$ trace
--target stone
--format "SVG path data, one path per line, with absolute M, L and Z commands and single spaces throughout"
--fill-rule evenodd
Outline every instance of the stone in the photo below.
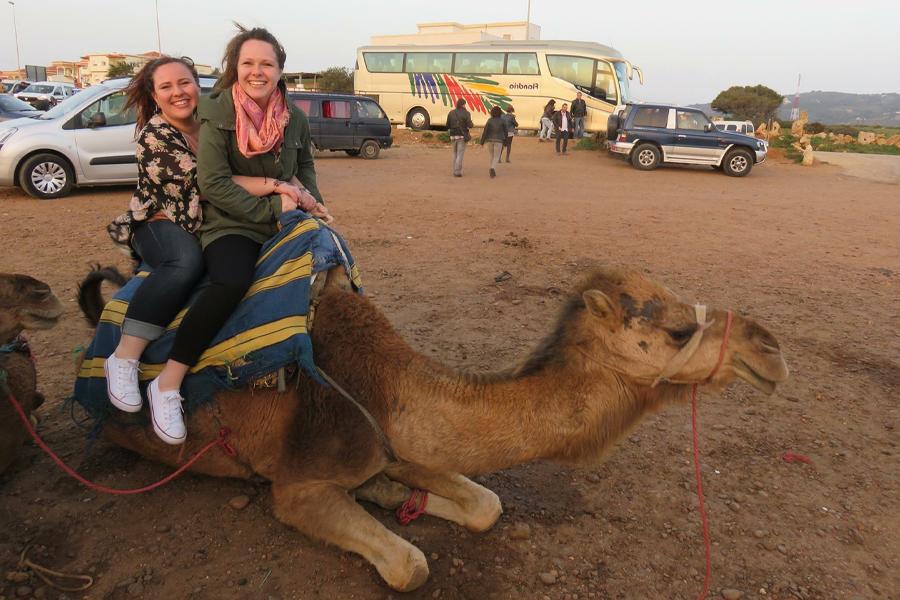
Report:
M 32 594 L 32 587 L 25 585 L 21 585 L 16 588 L 16 596 L 22 598 L 26 597 Z
M 229 500 L 229 506 L 236 510 L 242 510 L 248 506 L 250 502 L 250 498 L 245 495 L 240 495 L 234 497 Z
M 753 537 L 759 539 L 761 539 L 767 536 L 768 532 L 766 530 L 758 529 L 753 532 Z
M 130 596 L 139 596 L 143 594 L 144 590 L 144 586 L 139 581 L 128 586 L 127 591 Z
M 738 600 L 743 597 L 743 592 L 736 589 L 728 588 L 721 591 L 722 598 L 725 600 Z
M 860 131 L 858 135 L 857 142 L 862 145 L 869 145 L 875 142 L 877 137 L 874 132 Z
M 24 583 L 28 581 L 30 577 L 27 572 L 19 571 L 8 571 L 6 574 L 6 581 L 13 583 Z
M 799 137 L 803 136 L 804 132 L 804 128 L 808 120 L 808 111 L 801 111 L 799 118 L 792 123 L 791 130 L 791 134 L 794 136 Z
M 549 586 L 556 584 L 557 580 L 557 573 L 554 569 L 553 571 L 545 572 L 539 574 L 539 578 L 544 584 Z
M 530 538 L 531 534 L 531 529 L 529 524 L 520 522 L 513 525 L 510 530 L 509 534 L 509 538 L 513 540 L 526 540 Z

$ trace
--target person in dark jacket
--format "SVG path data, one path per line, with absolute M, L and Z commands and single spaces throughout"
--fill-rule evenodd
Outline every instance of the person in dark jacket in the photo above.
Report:
M 556 111 L 555 106 L 555 99 L 552 99 L 545 105 L 541 119 L 541 129 L 539 135 L 539 142 L 543 142 L 545 139 L 549 141 L 551 137 L 553 125 L 552 120 L 553 116 Z
M 456 108 L 448 113 L 447 121 L 447 125 L 453 151 L 453 177 L 462 177 L 462 169 L 463 161 L 466 145 L 470 138 L 469 128 L 474 127 L 469 111 L 465 108 L 466 104 L 466 100 L 460 97 L 456 103 Z
M 489 171 L 491 179 L 496 176 L 496 167 L 499 161 L 503 145 L 507 137 L 507 127 L 502 117 L 502 109 L 496 105 L 491 108 L 490 114 L 491 116 L 486 122 L 480 142 L 483 145 L 487 144 L 490 160 L 490 167 Z
M 510 163 L 510 155 L 512 142 L 515 135 L 518 124 L 514 112 L 514 107 L 510 104 L 506 109 L 506 113 L 501 116 L 507 126 L 507 136 L 503 146 L 507 152 L 506 162 Z M 501 160 L 502 158 L 502 148 L 501 150 Z
M 578 92 L 576 98 L 572 103 L 571 112 L 574 122 L 574 138 L 579 139 L 584 136 L 585 126 L 585 120 L 587 113 L 587 108 L 586 103 L 582 97 L 582 92 Z
M 562 142 L 562 154 L 567 154 L 567 147 L 568 141 L 571 136 L 574 125 L 574 120 L 571 114 L 568 110 L 568 106 L 565 102 L 561 107 L 560 111 L 554 114 L 553 121 L 556 133 L 556 153 L 560 155 L 560 148 Z

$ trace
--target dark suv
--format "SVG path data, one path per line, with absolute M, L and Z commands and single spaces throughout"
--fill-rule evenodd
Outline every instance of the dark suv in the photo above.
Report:
M 389 148 L 392 144 L 391 123 L 378 103 L 368 97 L 344 94 L 305 92 L 289 92 L 290 100 L 307 115 L 310 126 L 310 135 L 316 150 L 344 151 L 351 156 L 361 156 L 367 159 L 378 158 L 381 148 Z
M 767 143 L 750 136 L 717 129 L 704 113 L 696 109 L 650 104 L 630 104 L 621 112 L 610 115 L 607 129 L 611 153 L 627 157 L 635 168 L 642 170 L 652 170 L 664 163 L 707 165 L 723 171 L 728 175 L 738 177 L 746 176 L 752 169 L 753 165 L 765 161 L 767 153 Z

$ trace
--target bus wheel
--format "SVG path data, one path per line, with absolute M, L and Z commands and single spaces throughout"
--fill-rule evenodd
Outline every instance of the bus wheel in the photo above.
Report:
M 424 109 L 420 107 L 412 109 L 408 115 L 409 126 L 414 130 L 418 131 L 427 130 L 430 125 L 430 118 L 428 112 Z

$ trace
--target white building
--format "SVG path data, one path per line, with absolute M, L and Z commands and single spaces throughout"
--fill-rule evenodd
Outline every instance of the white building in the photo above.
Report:
M 540 26 L 522 21 L 518 22 L 507 22 L 472 24 L 466 25 L 454 22 L 417 24 L 418 33 L 412 34 L 384 35 L 372 36 L 370 45 L 375 46 L 410 45 L 433 45 L 464 44 L 474 42 L 494 40 L 540 40 Z

